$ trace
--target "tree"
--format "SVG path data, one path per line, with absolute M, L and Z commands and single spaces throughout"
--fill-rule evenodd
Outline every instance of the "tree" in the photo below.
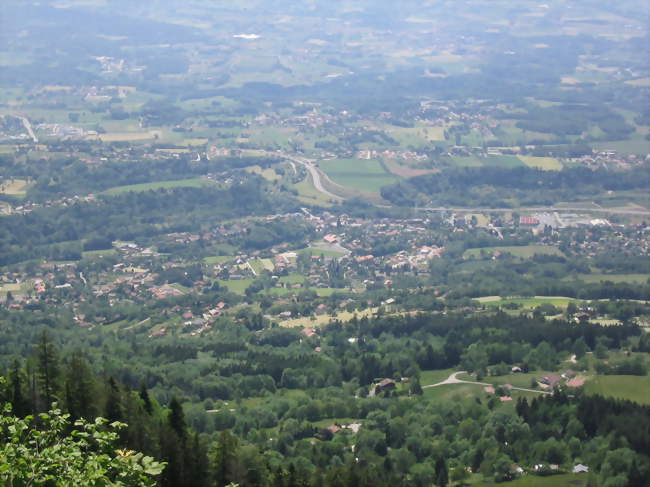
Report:
M 49 408 L 56 399 L 59 391 L 59 382 L 60 374 L 58 353 L 52 341 L 50 336 L 47 332 L 43 332 L 36 347 L 36 351 L 38 368 L 38 376 L 41 389 L 42 397 L 45 403 L 43 410 Z
M 445 459 L 441 456 L 436 462 L 435 471 L 436 469 L 436 485 L 439 487 L 446 487 L 449 482 L 449 479 L 447 465 Z
M 92 424 L 82 419 L 70 424 L 70 415 L 64 414 L 54 405 L 53 409 L 36 417 L 30 416 L 21 419 L 13 415 L 11 406 L 6 403 L 0 415 L 0 484 L 9 486 L 28 485 L 46 485 L 54 487 L 67 487 L 71 485 L 78 487 L 154 487 L 156 483 L 154 477 L 163 471 L 165 465 L 134 451 L 117 449 L 118 431 L 127 425 L 116 422 L 109 424 L 106 419 L 98 418 Z

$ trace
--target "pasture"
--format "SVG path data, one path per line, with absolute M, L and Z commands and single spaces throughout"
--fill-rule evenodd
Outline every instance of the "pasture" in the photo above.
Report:
M 333 321 L 337 320 L 346 322 L 351 320 L 355 315 L 359 318 L 370 317 L 375 314 L 378 308 L 368 308 L 361 311 L 350 312 L 346 311 L 339 312 L 332 316 L 328 314 L 312 317 L 303 317 L 287 320 L 280 322 L 280 326 L 285 327 L 317 327 L 326 325 Z
M 103 194 L 110 195 L 115 195 L 126 192 L 139 192 L 151 190 L 166 189 L 170 189 L 182 187 L 189 187 L 196 188 L 212 184 L 214 184 L 212 181 L 199 178 L 195 178 L 193 179 L 167 181 L 163 181 L 130 185 L 128 185 L 111 188 L 103 192 Z
M 529 167 L 534 168 L 545 170 L 552 170 L 557 171 L 562 170 L 563 166 L 556 158 L 548 157 L 519 156 L 518 157 L 523 163 Z
M 381 187 L 394 183 L 398 180 L 394 175 L 387 173 L 379 161 L 373 160 L 351 159 L 334 159 L 336 160 L 320 161 L 319 166 L 332 181 L 342 186 L 356 190 L 374 193 L 378 193 Z
M 650 376 L 610 375 L 598 375 L 586 383 L 585 388 L 586 392 L 593 394 L 599 394 L 604 396 L 630 400 L 643 404 L 650 405 Z

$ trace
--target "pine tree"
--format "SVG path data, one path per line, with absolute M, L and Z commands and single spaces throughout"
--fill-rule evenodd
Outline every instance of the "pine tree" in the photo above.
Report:
M 18 360 L 15 360 L 11 371 L 10 372 L 9 377 L 11 386 L 10 393 L 10 401 L 12 404 L 14 414 L 19 417 L 23 417 L 30 413 L 30 406 L 26 396 L 24 395 L 23 388 L 23 374 Z
M 65 382 L 66 402 L 67 408 L 73 419 L 84 418 L 90 420 L 97 416 L 98 411 L 95 405 L 96 398 L 95 387 L 95 380 L 89 365 L 81 352 L 77 351 L 73 353 L 67 368 Z
M 37 369 L 37 373 L 39 382 L 40 396 L 44 402 L 39 409 L 44 410 L 50 407 L 52 403 L 57 400 L 60 389 L 59 385 L 60 379 L 60 370 L 58 354 L 50 336 L 47 332 L 43 332 L 36 347 Z

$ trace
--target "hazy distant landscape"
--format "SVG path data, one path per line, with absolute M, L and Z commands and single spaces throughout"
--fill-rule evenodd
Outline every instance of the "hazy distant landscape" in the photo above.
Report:
M 650 335 L 650 36 L 650 5 L 643 1 L 369 0 L 245 1 L 5 0 L 0 7 L 0 401 L 14 408 L 0 417 L 0 485 L 64 485 L 80 482 L 70 458 L 81 458 L 106 480 L 126 479 L 122 485 L 197 486 L 538 486 L 643 487 L 650 475 Z M 104 425 L 53 427 L 59 412 L 38 420 L 19 418 L 48 411 L 54 401 L 69 420 L 104 418 L 129 424 L 120 434 L 86 446 L 70 431 L 107 431 Z M 69 449 L 12 450 L 38 430 L 51 430 L 52 441 L 67 437 Z

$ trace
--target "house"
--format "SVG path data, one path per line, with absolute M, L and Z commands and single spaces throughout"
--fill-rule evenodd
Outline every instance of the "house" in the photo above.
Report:
M 572 470 L 572 473 L 576 474 L 579 473 L 588 473 L 589 471 L 589 467 L 585 465 L 581 464 L 578 464 L 574 466 Z
M 511 372 L 514 373 L 522 373 L 522 369 L 520 368 L 521 367 L 515 366 L 511 368 Z
M 567 370 L 562 374 L 562 378 L 567 379 L 571 379 L 575 377 L 576 376 L 576 372 L 572 370 Z
M 521 217 L 519 221 L 519 224 L 523 226 L 537 226 L 540 224 L 540 220 L 536 218 L 530 217 Z
M 325 235 L 323 238 L 324 241 L 330 244 L 336 243 L 337 239 L 337 236 L 334 234 L 327 234 L 329 235 Z
M 317 335 L 316 330 L 312 328 L 304 328 L 302 331 L 303 334 L 308 337 L 312 337 L 316 335 Z
M 548 374 L 540 379 L 540 383 L 549 387 L 552 388 L 556 387 L 561 381 L 562 379 L 563 378 L 555 374 Z
M 396 389 L 397 385 L 395 381 L 387 378 L 382 380 L 374 386 L 374 393 L 375 395 L 381 392 L 387 391 L 391 391 Z

